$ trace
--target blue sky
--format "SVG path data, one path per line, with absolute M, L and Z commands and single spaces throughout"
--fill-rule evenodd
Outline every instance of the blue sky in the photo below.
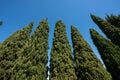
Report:
M 49 26 L 50 26 L 49 43 L 50 48 L 51 50 L 52 40 L 53 36 L 54 28 L 56 21 L 61 20 L 66 24 L 66 28 L 69 41 L 72 47 L 70 32 L 70 26 L 73 25 L 77 27 L 83 36 L 88 42 L 91 46 L 98 58 L 100 58 L 100 57 L 95 47 L 92 42 L 91 37 L 90 39 L 89 29 L 92 28 L 96 29 L 98 31 L 102 34 L 101 30 L 97 27 L 90 17 L 90 13 L 91 13 L 102 18 L 106 18 L 106 14 L 113 14 L 117 15 L 120 14 L 120 5 L 119 7 L 120 0 L 81 0 L 0 0 L 0 20 L 4 21 L 3 22 L 3 24 L 0 28 L 0 42 L 2 42 L 15 31 L 21 29 L 32 21 L 34 21 L 34 26 L 33 30 L 37 27 L 38 23 L 43 19 L 48 18 Z M 50 53 L 50 50 L 49 51 Z

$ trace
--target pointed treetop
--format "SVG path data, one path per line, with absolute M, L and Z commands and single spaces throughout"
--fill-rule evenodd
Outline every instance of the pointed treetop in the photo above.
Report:
M 77 28 L 72 25 L 71 27 L 72 39 L 74 42 L 75 40 L 77 45 L 78 44 L 80 48 L 83 48 L 81 49 L 92 51 L 91 47 L 89 46 L 87 42 L 83 39 L 83 37 L 80 33 Z M 73 45 L 74 47 L 74 43 L 73 41 Z M 79 37 L 79 38 L 78 39 L 78 37 Z
M 15 32 L 10 36 L 3 42 L 3 45 L 7 43 L 8 42 L 14 41 L 18 40 L 18 42 L 21 38 L 22 39 L 24 40 L 29 38 L 30 36 L 30 32 L 32 31 L 33 23 L 32 21 L 29 25 L 20 30 L 18 30 Z
M 47 24 L 48 23 L 48 19 L 47 18 L 42 20 L 41 19 L 40 23 Z
M 58 26 L 64 25 L 65 24 L 61 21 L 63 20 L 58 20 L 56 24 Z
M 92 20 L 95 22 L 105 35 L 110 39 L 111 39 L 112 42 L 117 45 L 120 46 L 120 29 L 119 28 L 114 26 L 115 25 L 112 25 L 108 22 L 104 20 L 99 17 L 92 15 L 91 16 Z
M 33 29 L 34 22 L 30 22 L 29 25 L 23 28 L 22 31 L 25 31 L 29 33 L 32 32 L 32 27 Z
M 92 14 L 90 14 L 91 17 L 93 21 L 97 24 L 99 24 L 100 23 L 105 21 L 101 18 Z

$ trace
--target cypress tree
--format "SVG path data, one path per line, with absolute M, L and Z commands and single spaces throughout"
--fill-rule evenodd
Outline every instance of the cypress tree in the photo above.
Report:
M 51 62 L 50 65 L 50 73 L 51 71 L 50 76 L 50 80 L 75 80 L 77 79 L 73 65 L 72 57 L 72 53 L 67 37 L 66 31 L 65 27 L 66 28 L 64 23 L 60 20 L 56 23 L 54 33 L 53 44 L 51 52 L 51 56 L 50 61 Z
M 73 26 L 71 26 L 71 34 L 72 40 L 74 51 L 75 67 L 76 71 L 75 71 L 78 78 L 78 80 L 111 80 L 111 76 L 110 75 L 105 69 L 101 63 L 97 58 L 93 52 L 90 46 L 89 45 L 84 39 L 78 30 Z
M 36 66 L 35 72 L 36 71 L 35 79 L 42 80 L 46 80 L 47 74 L 47 68 L 46 67 L 47 61 L 48 47 L 49 49 L 48 45 L 48 41 L 49 27 L 47 19 L 43 20 L 39 23 L 39 24 L 37 28 L 31 38 L 32 42 L 31 46 L 32 50 L 30 56 L 30 60 L 32 60 L 32 65 L 35 66 Z
M 28 47 L 26 47 L 23 53 L 25 53 L 24 57 L 23 57 L 19 59 L 16 62 L 17 65 L 14 66 L 14 70 L 19 67 L 19 68 L 16 72 L 17 75 L 14 76 L 14 79 L 17 79 L 18 78 L 22 80 L 31 80 L 29 79 L 36 80 L 46 80 L 46 76 L 47 72 L 46 67 L 47 62 L 47 58 L 48 42 L 48 38 L 49 28 L 47 20 L 42 20 L 39 24 L 35 31 L 34 32 L 31 37 L 30 43 L 29 43 Z
M 116 27 L 120 28 L 120 15 L 116 16 L 112 14 L 110 15 L 111 16 L 107 15 L 106 20 L 108 22 L 112 25 L 114 25 Z
M 29 25 L 21 30 L 19 30 L 14 33 L 2 43 L 1 47 L 0 56 L 0 65 L 1 63 L 0 68 L 1 72 L 0 73 L 0 79 L 3 80 L 3 79 L 5 80 L 9 80 L 11 77 L 11 72 L 12 74 L 11 69 L 14 65 L 14 61 L 16 61 L 21 55 L 22 57 L 22 53 L 21 52 L 23 51 L 26 44 L 29 40 L 30 38 L 30 34 L 33 24 L 33 23 L 32 21 Z
M 29 79 L 36 80 L 46 80 L 46 76 L 47 72 L 46 67 L 47 62 L 47 58 L 48 42 L 48 38 L 49 28 L 47 20 L 42 20 L 39 24 L 38 26 L 32 35 L 30 40 L 28 44 L 24 50 L 23 52 L 24 54 L 23 56 L 16 60 L 15 64 L 12 70 L 13 74 L 12 79 L 17 79 L 19 78 L 21 80 L 31 80 Z
M 0 20 L 0 27 L 3 23 L 2 20 L 1 22 Z
M 22 47 L 20 53 L 19 51 L 20 54 L 18 58 L 13 62 L 14 65 L 13 66 L 9 71 L 11 72 L 11 76 L 10 80 L 18 80 L 16 79 L 23 80 L 30 80 L 31 78 L 32 77 L 28 77 L 30 76 L 28 75 L 32 73 L 28 73 L 30 69 L 28 68 L 32 66 L 32 62 L 28 59 L 30 57 L 28 56 L 31 50 L 32 50 L 30 46 L 31 44 L 31 39 L 30 34 L 32 30 L 33 24 L 33 22 L 31 22 L 28 27 L 23 28 L 23 30 L 24 34 L 22 34 L 27 36 L 25 38 L 26 38 L 26 41 L 23 48 Z M 21 40 L 21 43 L 24 39 L 25 40 L 24 38 L 23 40 Z
M 5 57 L 1 59 L 3 60 L 4 59 L 13 60 L 13 61 L 19 57 L 21 55 L 23 55 L 18 51 L 22 51 L 23 50 L 23 46 L 24 48 L 27 42 L 28 43 L 30 39 L 30 33 L 32 29 L 33 23 L 32 21 L 30 24 L 21 30 L 19 30 L 14 33 L 2 43 L 2 47 L 3 53 L 2 54 L 7 56 L 2 56 Z
M 98 26 L 105 34 L 109 39 L 111 39 L 112 42 L 117 45 L 120 46 L 120 29 L 119 28 L 114 26 L 115 25 L 112 25 L 108 22 L 104 20 L 99 17 L 97 17 L 93 15 L 91 15 L 91 17 L 93 20 Z
M 107 69 L 111 74 L 113 78 L 113 80 L 120 80 L 120 48 L 117 46 L 113 44 L 113 43 L 106 39 L 95 31 L 96 30 L 90 29 L 90 31 L 91 37 L 100 54 L 102 59 L 103 59 L 104 62 Z

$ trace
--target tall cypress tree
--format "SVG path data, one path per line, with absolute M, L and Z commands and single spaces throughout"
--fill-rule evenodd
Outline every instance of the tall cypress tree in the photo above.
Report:
M 67 37 L 66 31 L 65 27 L 66 28 L 64 23 L 60 20 L 56 23 L 54 33 L 53 44 L 51 52 L 51 56 L 50 63 L 51 61 L 50 66 L 50 73 L 51 71 L 50 75 L 50 79 L 53 80 L 76 80 L 77 78 L 74 70 L 72 58 L 72 53 Z
M 91 15 L 91 17 L 93 20 L 98 26 L 105 34 L 109 39 L 111 39 L 112 42 L 117 45 L 120 46 L 120 29 L 119 28 L 114 26 L 115 25 L 112 25 L 108 22 L 104 20 L 99 17 L 97 17 L 93 15 Z
M 23 52 L 24 54 L 24 56 L 18 59 L 15 63 L 16 64 L 13 68 L 13 72 L 15 73 L 12 78 L 13 79 L 18 79 L 18 78 L 22 80 L 31 80 L 29 79 L 36 80 L 46 80 L 46 76 L 47 72 L 46 67 L 47 62 L 47 58 L 48 42 L 48 38 L 49 28 L 47 20 L 42 20 L 39 24 L 35 31 L 34 32 L 31 37 L 31 39 L 28 45 Z
M 91 37 L 99 52 L 104 62 L 107 69 L 111 74 L 113 78 L 113 80 L 120 80 L 120 48 L 112 43 L 108 40 L 106 39 L 95 31 L 96 30 L 90 29 L 90 31 Z
M 0 65 L 1 63 L 0 68 L 2 71 L 0 74 L 0 79 L 3 80 L 1 79 L 9 80 L 11 77 L 11 69 L 14 65 L 14 61 L 17 60 L 21 55 L 22 57 L 22 53 L 21 52 L 25 49 L 23 49 L 28 41 L 29 41 L 30 37 L 30 33 L 32 29 L 33 23 L 32 21 L 29 25 L 29 26 L 26 27 L 21 30 L 19 30 L 14 33 L 2 43 L 0 54 Z
M 78 78 L 78 80 L 111 80 L 111 76 L 110 75 L 105 69 L 101 63 L 97 58 L 93 52 L 90 46 L 89 45 L 84 39 L 77 29 L 78 28 L 76 28 L 73 26 L 71 26 L 71 34 L 73 45 L 74 51 L 75 67 L 76 71 L 75 71 Z
M 37 28 L 33 34 L 31 38 L 32 42 L 31 46 L 32 50 L 30 54 L 30 60 L 32 61 L 32 65 L 35 66 L 36 66 L 36 72 L 35 79 L 42 80 L 46 80 L 47 72 L 46 66 L 47 62 L 47 59 L 48 47 L 49 49 L 48 45 L 48 41 L 49 27 L 47 19 L 43 20 L 39 23 L 39 24 Z

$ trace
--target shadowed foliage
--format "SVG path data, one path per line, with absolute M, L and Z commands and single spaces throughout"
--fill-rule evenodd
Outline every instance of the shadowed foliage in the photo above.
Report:
M 111 76 L 110 75 L 105 69 L 102 64 L 97 58 L 93 52 L 90 46 L 89 45 L 84 39 L 78 30 L 73 26 L 71 26 L 71 34 L 73 46 L 74 51 L 75 67 L 76 71 L 75 71 L 78 78 L 78 80 L 111 80 Z
M 110 15 L 111 16 L 107 15 L 106 20 L 108 22 L 112 25 L 114 25 L 116 27 L 120 28 L 120 15 L 116 16 L 112 14 Z
M 1 22 L 0 20 L 0 27 L 3 23 L 2 20 Z
M 107 69 L 111 74 L 113 78 L 113 80 L 120 80 L 120 48 L 117 46 L 113 44 L 113 43 L 106 39 L 93 29 L 90 29 L 90 31 L 91 37 L 100 54 L 102 59 L 104 62 Z
M 95 16 L 91 14 L 91 17 L 92 19 L 98 26 L 105 34 L 113 43 L 119 46 L 120 46 L 120 29 L 119 28 L 114 26 L 115 25 L 111 25 L 112 22 L 110 23 L 104 20 L 99 17 Z

